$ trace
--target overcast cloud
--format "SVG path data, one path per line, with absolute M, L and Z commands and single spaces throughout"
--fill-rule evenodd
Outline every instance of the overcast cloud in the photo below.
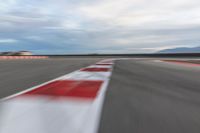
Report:
M 0 51 L 15 50 L 30 50 L 37 54 L 67 54 L 90 53 L 148 53 L 155 52 L 159 50 L 167 48 L 180 47 L 184 46 L 189 47 L 199 46 L 200 42 L 200 1 L 198 0 L 145 0 L 0 0 Z

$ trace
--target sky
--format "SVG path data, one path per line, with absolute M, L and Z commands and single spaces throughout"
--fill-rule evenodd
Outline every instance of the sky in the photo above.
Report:
M 68 54 L 121 53 L 153 53 L 163 49 L 179 47 L 191 47 L 200 46 L 200 0 L 0 0 L 0 51 L 6 51 L 29 50 L 36 54 Z

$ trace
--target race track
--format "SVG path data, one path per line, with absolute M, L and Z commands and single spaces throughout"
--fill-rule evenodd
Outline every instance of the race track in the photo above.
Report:
M 103 109 L 102 118 L 100 126 L 99 133 L 200 133 L 200 114 L 199 116 L 200 108 L 200 67 L 185 66 L 181 64 L 174 64 L 165 62 L 161 62 L 152 60 L 124 60 L 116 62 L 110 84 L 108 88 Z
M 182 64 L 178 64 L 171 62 L 164 62 L 157 59 L 140 59 L 132 58 L 134 59 L 122 60 L 116 60 L 114 66 L 110 82 L 108 86 L 102 110 L 99 128 L 98 132 L 101 133 L 199 133 L 200 131 L 200 66 L 190 66 Z M 0 99 L 5 97 L 50 80 L 100 61 L 103 58 L 67 58 L 65 59 L 18 60 L 0 61 Z

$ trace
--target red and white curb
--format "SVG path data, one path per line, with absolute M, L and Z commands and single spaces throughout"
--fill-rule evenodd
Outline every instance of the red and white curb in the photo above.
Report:
M 0 56 L 0 60 L 14 59 L 46 59 L 49 57 L 47 56 Z
M 99 62 L 94 65 L 87 67 L 63 76 L 43 84 L 29 89 L 25 91 L 3 99 L 0 103 L 0 132 L 3 133 L 69 133 L 97 133 L 105 92 L 108 85 L 114 63 L 114 59 L 108 59 Z

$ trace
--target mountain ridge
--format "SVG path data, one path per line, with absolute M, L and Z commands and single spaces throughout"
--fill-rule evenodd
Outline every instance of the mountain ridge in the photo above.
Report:
M 191 47 L 193 48 L 185 47 L 180 47 L 168 49 L 161 50 L 156 53 L 200 53 L 200 46 L 197 47 Z

